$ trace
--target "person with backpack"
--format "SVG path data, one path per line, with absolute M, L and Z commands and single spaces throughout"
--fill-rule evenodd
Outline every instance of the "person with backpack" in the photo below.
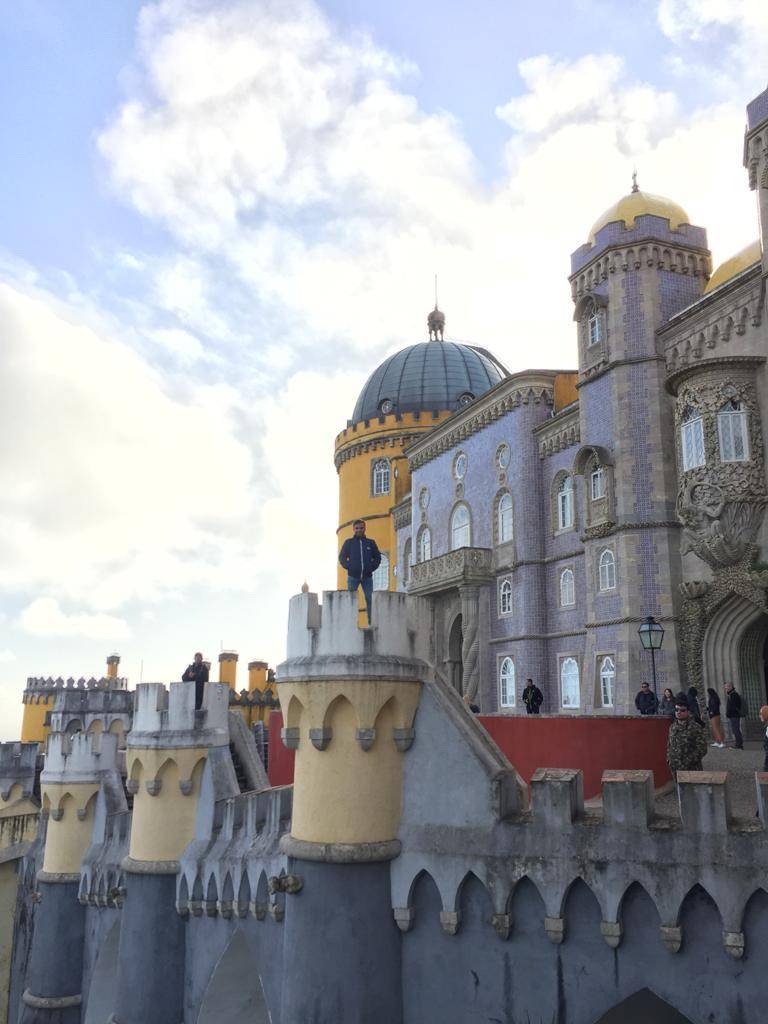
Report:
M 725 683 L 726 703 L 726 719 L 733 741 L 734 749 L 743 749 L 743 740 L 740 723 L 740 720 L 744 713 L 744 707 L 742 699 L 740 695 L 735 689 L 731 682 Z

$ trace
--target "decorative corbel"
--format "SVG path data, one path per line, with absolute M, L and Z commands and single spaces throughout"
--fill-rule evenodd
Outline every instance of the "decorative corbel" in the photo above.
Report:
M 315 748 L 320 751 L 325 750 L 329 744 L 332 738 L 332 728 L 328 727 L 322 728 L 313 728 L 309 730 L 309 738 Z
M 561 917 L 544 917 L 544 926 L 547 937 L 554 944 L 561 944 L 565 937 L 565 919 Z

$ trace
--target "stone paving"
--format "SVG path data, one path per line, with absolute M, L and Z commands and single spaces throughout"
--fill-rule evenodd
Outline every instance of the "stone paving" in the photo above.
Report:
M 731 747 L 720 749 L 709 747 L 709 752 L 704 760 L 704 769 L 708 771 L 724 771 L 728 773 L 728 782 L 732 814 L 739 818 L 753 818 L 757 806 L 754 773 L 762 770 L 764 758 L 762 743 L 747 741 L 743 750 L 737 750 Z M 675 817 L 679 814 L 676 791 L 673 789 L 664 795 L 657 798 L 655 808 L 658 815 L 665 817 Z

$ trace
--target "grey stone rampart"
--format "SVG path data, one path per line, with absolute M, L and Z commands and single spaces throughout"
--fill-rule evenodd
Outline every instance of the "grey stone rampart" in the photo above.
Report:
M 206 683 L 203 708 L 195 710 L 195 686 L 185 682 L 171 682 L 167 690 L 163 683 L 142 683 L 136 687 L 133 727 L 128 737 L 128 746 L 139 748 L 208 747 L 229 746 L 229 728 L 228 709 L 230 688 L 227 684 Z
M 31 796 L 33 792 L 37 757 L 39 744 L 35 743 L 8 742 L 0 744 L 0 799 L 7 802 L 10 797 L 12 788 L 17 784 L 21 786 L 20 796 L 27 798 Z
M 73 689 L 57 689 L 51 716 L 51 731 L 65 732 L 74 730 L 77 726 L 87 732 L 96 722 L 100 723 L 103 731 L 108 732 L 114 721 L 119 720 L 122 724 L 122 731 L 126 732 L 130 729 L 133 710 L 133 692 L 124 689 L 77 688 Z

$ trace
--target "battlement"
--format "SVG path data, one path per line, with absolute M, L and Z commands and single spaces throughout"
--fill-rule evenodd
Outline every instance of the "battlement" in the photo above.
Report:
M 133 727 L 128 737 L 128 746 L 136 748 L 197 747 L 223 746 L 229 744 L 229 726 L 228 717 L 230 688 L 227 684 L 206 683 L 203 708 L 195 710 L 195 686 L 185 682 L 172 682 L 167 689 L 163 683 L 144 683 L 136 686 Z
M 428 609 L 423 602 L 406 594 L 384 591 L 375 592 L 373 596 L 373 625 L 367 628 L 358 627 L 358 595 L 347 591 L 324 591 L 322 605 L 315 593 L 302 593 L 291 598 L 289 606 L 287 660 L 277 668 L 278 681 L 324 675 L 367 677 L 384 676 L 390 679 L 422 676 L 424 667 L 420 662 L 427 656 L 426 647 L 430 633 Z
M 65 690 L 95 690 L 126 691 L 128 686 L 128 679 L 124 677 L 102 677 L 98 679 L 92 677 L 86 680 L 83 676 L 76 680 L 72 677 L 65 679 L 61 677 L 27 677 L 23 700 L 24 704 L 30 702 L 32 698 L 42 693 Z
M 21 785 L 21 795 L 28 797 L 32 794 L 34 783 L 38 747 L 37 743 L 6 742 L 0 744 L 0 802 L 7 802 L 10 798 L 13 787 L 17 785 Z
M 41 778 L 42 785 L 78 783 L 91 783 L 97 780 L 102 773 L 116 769 L 117 759 L 117 737 L 109 734 L 95 732 L 68 734 L 56 732 L 49 735 L 45 759 L 45 765 Z

